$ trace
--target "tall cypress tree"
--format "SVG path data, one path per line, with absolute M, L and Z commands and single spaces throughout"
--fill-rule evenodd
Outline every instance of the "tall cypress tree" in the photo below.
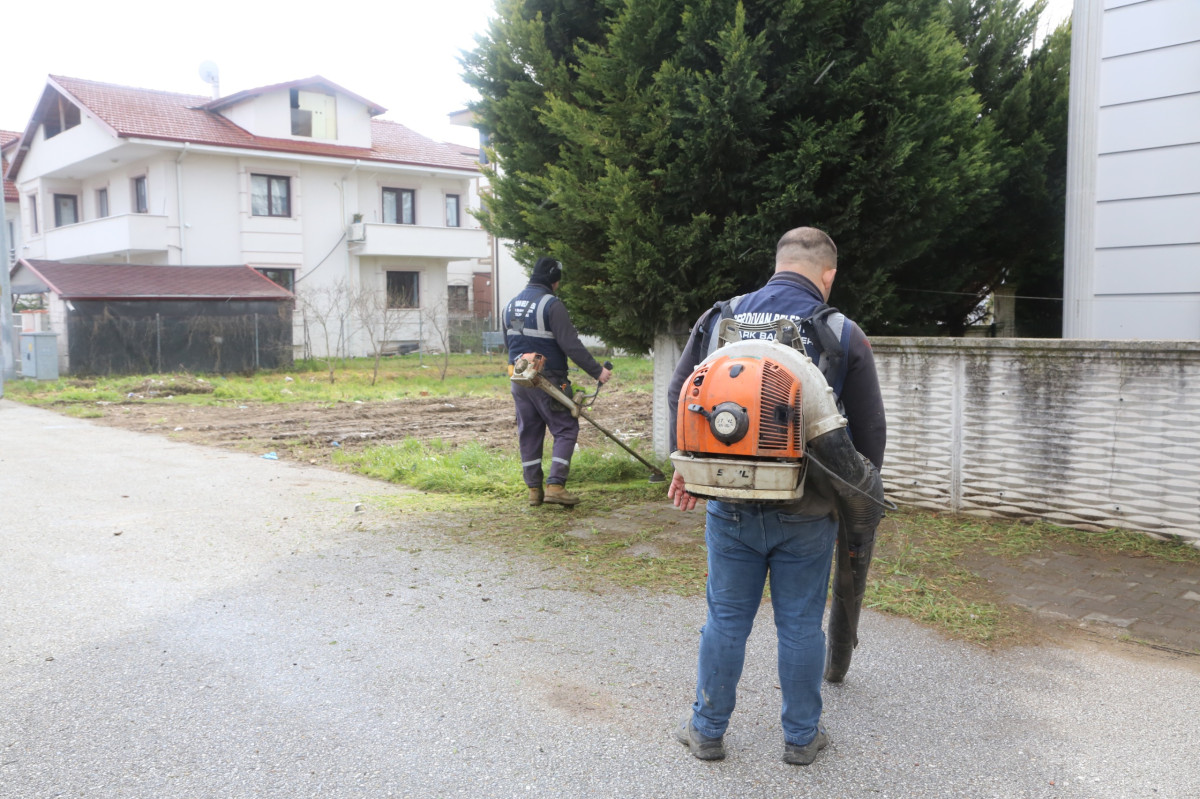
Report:
M 949 232 L 929 256 L 941 262 L 963 265 L 973 277 L 953 292 L 925 296 L 927 304 L 942 308 L 943 332 L 960 333 L 988 292 L 1003 282 L 1017 293 L 1017 335 L 1058 336 L 1061 326 L 1061 295 L 1065 197 L 1067 110 L 1070 28 L 1065 23 L 1038 47 L 1033 42 L 1045 0 L 1024 8 L 1022 0 L 950 0 L 951 25 L 971 66 L 971 84 L 981 98 L 983 116 L 993 124 L 992 158 L 1003 175 L 993 194 L 985 196 L 972 213 L 976 224 Z M 908 285 L 906 272 L 899 275 L 900 285 Z
M 515 241 L 523 261 L 548 252 L 565 263 L 564 294 L 582 328 L 620 346 L 644 351 L 658 331 L 688 323 L 715 300 L 755 287 L 772 271 L 774 241 L 791 226 L 816 225 L 828 231 L 840 245 L 839 306 L 880 333 L 946 322 L 944 307 L 930 308 L 929 295 L 903 289 L 957 291 L 980 282 L 964 265 L 927 257 L 993 205 L 1007 172 L 994 156 L 997 128 L 971 84 L 971 65 L 945 0 L 608 0 L 505 0 L 487 36 L 465 60 L 467 78 L 482 95 L 475 107 L 498 159 L 484 223 L 492 232 Z

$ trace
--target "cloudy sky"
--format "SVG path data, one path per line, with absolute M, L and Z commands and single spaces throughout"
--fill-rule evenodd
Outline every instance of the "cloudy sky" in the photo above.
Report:
M 474 95 L 460 78 L 459 54 L 473 48 L 475 34 L 485 31 L 495 0 L 360 0 L 286 4 L 261 0 L 199 0 L 180 2 L 112 0 L 106 3 L 63 1 L 6 3 L 0 74 L 0 129 L 23 131 L 50 74 L 205 96 L 211 91 L 198 75 L 199 64 L 210 60 L 219 66 L 222 95 L 318 74 L 388 109 L 386 116 L 437 140 L 471 144 L 477 141 L 475 132 L 449 125 L 445 115 L 464 106 Z M 1069 17 L 1072 0 L 1051 0 L 1046 23 Z

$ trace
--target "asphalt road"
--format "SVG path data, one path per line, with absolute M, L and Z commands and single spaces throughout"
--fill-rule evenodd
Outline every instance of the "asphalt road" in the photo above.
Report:
M 846 684 L 826 691 L 825 722 L 834 743 L 811 768 L 783 765 L 769 607 L 759 617 L 724 763 L 700 763 L 672 740 L 669 729 L 690 703 L 703 601 L 615 590 L 592 594 L 569 590 L 566 576 L 530 562 L 452 544 L 418 515 L 390 503 L 403 489 L 320 469 L 171 442 L 0 401 L 0 798 L 58 797 L 668 797 L 1200 797 L 1200 674 L 1189 665 L 1100 646 L 1040 647 L 993 653 L 946 640 L 906 621 L 866 613 L 858 654 Z

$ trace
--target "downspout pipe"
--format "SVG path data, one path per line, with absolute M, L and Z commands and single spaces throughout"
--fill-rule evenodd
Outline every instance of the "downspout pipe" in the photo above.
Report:
M 184 199 L 182 163 L 190 151 L 190 142 L 184 142 L 183 148 L 175 160 L 176 172 L 177 202 L 178 222 L 180 249 L 180 262 L 182 266 L 188 264 L 186 245 L 186 225 L 184 219 Z

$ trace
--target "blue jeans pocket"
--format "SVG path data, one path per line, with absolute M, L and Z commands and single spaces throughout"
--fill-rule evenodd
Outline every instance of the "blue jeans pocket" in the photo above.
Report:
M 741 515 L 736 508 L 732 507 L 728 504 L 713 500 L 706 504 L 707 513 L 721 520 L 735 524 L 739 523 Z
M 831 550 L 831 541 L 836 535 L 837 528 L 835 520 L 831 517 L 781 513 L 776 513 L 776 520 L 782 530 L 792 534 L 785 534 L 777 547 L 795 557 L 806 558 L 820 555 L 825 550 Z
M 707 504 L 706 537 L 706 544 L 712 549 L 724 552 L 728 552 L 740 546 L 741 532 L 741 514 L 736 508 L 724 503 L 710 500 Z

